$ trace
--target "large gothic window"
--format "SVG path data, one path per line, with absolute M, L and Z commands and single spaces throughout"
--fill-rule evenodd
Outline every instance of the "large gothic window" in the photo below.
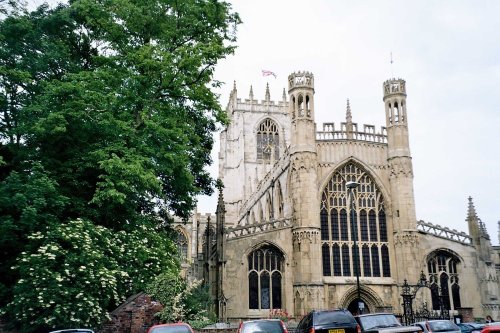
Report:
M 431 254 L 427 262 L 428 272 L 431 285 L 432 306 L 434 310 L 440 310 L 439 292 L 441 293 L 444 307 L 445 309 L 452 310 L 461 307 L 460 291 L 459 278 L 457 268 L 460 262 L 456 256 L 446 251 L 438 250 Z
M 188 257 L 188 242 L 186 237 L 182 230 L 177 230 L 177 235 L 176 244 L 178 252 L 180 256 L 182 262 L 186 261 Z
M 257 159 L 269 161 L 272 156 L 275 160 L 279 158 L 279 134 L 278 127 L 275 122 L 270 119 L 266 119 L 258 126 L 257 137 Z
M 249 309 L 274 309 L 282 307 L 282 278 L 284 258 L 282 253 L 276 248 L 272 246 L 266 245 L 252 252 L 248 257 L 248 263 L 249 271 L 248 275 L 249 287 Z
M 360 275 L 368 277 L 390 277 L 390 263 L 384 200 L 381 192 L 373 180 L 364 170 L 353 162 L 344 166 L 332 175 L 323 192 L 320 213 L 323 268 L 323 276 L 353 276 L 356 272 L 356 266 L 355 257 L 359 260 Z M 348 207 L 346 181 L 356 181 L 360 184 L 354 192 L 354 220 L 351 222 L 351 207 Z M 353 243 L 356 238 L 358 255 L 355 255 Z

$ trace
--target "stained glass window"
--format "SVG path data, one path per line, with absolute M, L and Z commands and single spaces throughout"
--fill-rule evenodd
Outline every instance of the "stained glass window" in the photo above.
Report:
M 273 157 L 276 161 L 279 157 L 279 134 L 278 127 L 274 121 L 270 119 L 265 119 L 259 126 L 257 133 L 257 159 L 268 161 Z
M 388 242 L 384 198 L 377 185 L 372 178 L 365 170 L 355 163 L 349 163 L 342 167 L 333 174 L 323 190 L 320 208 L 321 234 L 323 262 L 323 275 L 328 276 L 354 276 L 355 270 L 350 267 L 356 267 L 355 261 L 358 257 L 361 276 L 377 276 L 390 277 L 390 256 Z M 356 181 L 361 184 L 354 191 L 354 221 L 352 221 L 351 210 L 349 206 L 348 194 L 346 186 L 346 181 Z M 361 251 L 360 256 L 353 256 L 353 242 L 355 233 L 358 247 Z
M 460 291 L 458 268 L 460 261 L 454 254 L 444 250 L 436 250 L 429 257 L 427 264 L 429 279 L 433 284 L 432 286 L 437 293 L 440 289 L 444 307 L 449 310 L 453 310 L 461 306 Z M 439 294 L 433 296 L 432 302 L 434 311 L 439 309 Z
M 268 309 L 281 308 L 282 279 L 282 275 L 284 259 L 283 254 L 279 250 L 272 246 L 266 245 L 252 252 L 248 257 L 249 271 L 248 275 L 249 287 L 249 309 Z

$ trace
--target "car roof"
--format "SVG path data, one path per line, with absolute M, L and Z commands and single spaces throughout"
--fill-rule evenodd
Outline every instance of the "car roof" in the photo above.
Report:
M 63 333 L 80 332 L 93 332 L 91 333 L 95 332 L 88 328 L 68 328 L 66 329 L 54 331 L 50 331 L 50 333 Z
M 152 326 L 153 327 L 158 327 L 175 326 L 189 326 L 189 327 L 191 326 L 187 323 L 182 322 L 178 322 L 176 323 L 159 324 Z
M 394 313 L 386 312 L 380 312 L 378 313 L 370 313 L 357 315 L 354 317 L 363 317 L 367 316 L 384 315 L 388 315 L 395 316 Z

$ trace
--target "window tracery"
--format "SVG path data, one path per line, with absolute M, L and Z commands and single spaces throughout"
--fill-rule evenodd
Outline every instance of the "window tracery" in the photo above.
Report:
M 257 159 L 268 161 L 269 162 L 272 156 L 275 160 L 279 158 L 279 134 L 278 127 L 274 121 L 268 118 L 263 121 L 259 126 L 257 133 Z
M 175 231 L 177 232 L 176 243 L 178 253 L 180 257 L 181 262 L 186 262 L 188 257 L 188 241 L 183 231 L 178 229 Z
M 270 245 L 266 245 L 250 253 L 248 257 L 248 265 L 249 271 L 248 275 L 249 283 L 249 309 L 274 309 L 282 307 L 282 280 L 284 257 L 281 251 Z
M 372 277 L 390 277 L 390 262 L 384 200 L 381 192 L 372 178 L 360 166 L 350 162 L 334 173 L 323 191 L 320 212 L 323 270 L 324 276 L 351 276 L 355 274 L 354 249 L 353 244 L 354 236 L 356 237 L 360 271 L 361 276 Z M 354 209 L 355 219 L 351 222 L 351 209 L 348 205 L 346 182 L 355 180 L 361 184 L 354 192 L 355 205 Z
M 431 287 L 432 306 L 433 310 L 440 310 L 439 293 L 439 289 L 441 292 L 444 309 L 452 310 L 461 307 L 460 291 L 459 278 L 457 268 L 460 262 L 456 256 L 448 252 L 442 250 L 438 250 L 433 253 L 428 260 L 427 265 Z

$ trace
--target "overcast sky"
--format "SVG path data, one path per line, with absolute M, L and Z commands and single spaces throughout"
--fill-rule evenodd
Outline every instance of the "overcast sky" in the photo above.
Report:
M 500 41 L 500 1 L 411 1 L 253 0 L 232 0 L 233 8 L 240 13 L 243 22 L 238 31 L 238 48 L 235 55 L 221 62 L 216 73 L 216 78 L 227 83 L 221 91 L 221 103 L 225 108 L 234 79 L 238 90 L 238 97 L 247 98 L 251 84 L 256 99 L 264 99 L 266 82 L 270 85 L 271 99 L 280 100 L 289 74 L 298 70 L 306 70 L 315 74 L 315 106 L 317 129 L 322 128 L 323 121 L 339 123 L 345 120 L 346 101 L 349 97 L 354 123 L 375 125 L 378 129 L 386 124 L 381 83 L 392 77 L 401 77 L 407 81 L 407 107 L 411 149 L 414 171 L 414 185 L 417 219 L 462 231 L 468 232 L 466 219 L 469 195 L 473 198 L 478 215 L 486 225 L 493 244 L 498 244 L 498 222 L 500 218 Z M 215 212 L 215 201 L 202 198 L 199 204 L 199 212 Z M 262 68 L 277 73 L 277 78 L 261 76 Z M 392 51 L 394 63 L 391 67 L 390 56 Z
M 468 197 L 472 196 L 478 215 L 486 225 L 493 244 L 498 244 L 498 222 L 500 218 L 500 93 L 500 1 L 421 1 L 269 0 L 232 0 L 233 9 L 240 13 L 243 23 L 239 28 L 236 54 L 219 63 L 215 78 L 226 83 L 220 91 L 222 105 L 226 107 L 233 80 L 237 83 L 238 97 L 247 98 L 252 84 L 255 98 L 264 99 L 266 82 L 270 85 L 271 99 L 280 101 L 289 73 L 300 70 L 311 71 L 315 77 L 315 107 L 317 128 L 321 130 L 323 122 L 334 122 L 338 124 L 345 119 L 346 99 L 350 100 L 354 123 L 374 125 L 378 128 L 385 125 L 382 82 L 392 77 L 401 77 L 407 81 L 407 107 L 411 149 L 414 171 L 414 185 L 417 219 L 468 232 L 466 221 Z M 201 197 L 199 203 L 199 212 L 215 212 L 216 199 Z M 277 73 L 277 78 L 261 76 L 263 68 Z M 218 146 L 217 142 L 213 156 L 215 164 Z M 216 178 L 218 165 L 211 168 Z M 390 56 L 392 52 L 394 62 L 391 67 Z M 39 5 L 41 0 L 28 0 Z

